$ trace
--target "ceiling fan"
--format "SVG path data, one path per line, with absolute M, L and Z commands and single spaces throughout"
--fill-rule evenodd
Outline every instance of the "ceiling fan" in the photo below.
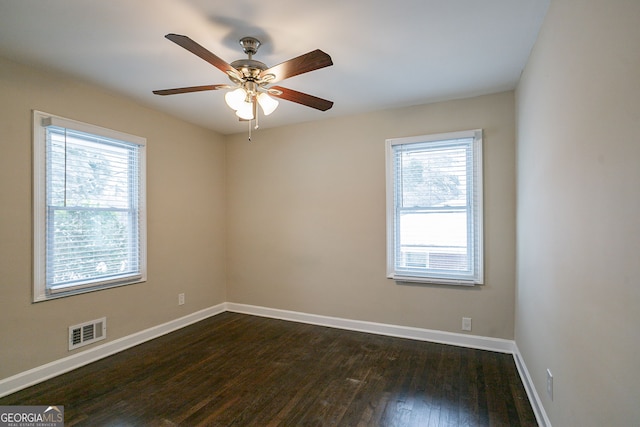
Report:
M 157 95 L 170 95 L 211 90 L 230 89 L 225 96 L 226 102 L 236 113 L 241 120 L 252 120 L 257 117 L 257 104 L 261 107 L 265 115 L 271 114 L 279 104 L 273 97 L 293 102 L 323 111 L 328 110 L 333 106 L 333 102 L 280 86 L 270 85 L 291 77 L 333 65 L 331 57 L 320 49 L 312 51 L 269 68 L 263 63 L 253 58 L 261 44 L 259 40 L 253 37 L 245 37 L 239 40 L 241 45 L 248 58 L 234 61 L 230 64 L 220 58 L 185 35 L 174 34 L 166 34 L 166 38 L 194 54 L 224 72 L 234 85 L 221 84 L 187 87 L 152 91 Z

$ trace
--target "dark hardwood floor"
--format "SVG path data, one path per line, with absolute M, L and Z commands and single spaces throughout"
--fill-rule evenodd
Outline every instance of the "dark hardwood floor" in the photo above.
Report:
M 0 405 L 64 405 L 66 426 L 277 426 L 537 426 L 536 421 L 511 355 L 349 331 L 232 313 L 227 312 L 0 399 Z

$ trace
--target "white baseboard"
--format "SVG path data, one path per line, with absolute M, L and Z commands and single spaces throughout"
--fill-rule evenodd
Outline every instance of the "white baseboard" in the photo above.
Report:
M 225 311 L 225 304 L 222 303 L 157 326 L 106 343 L 75 354 L 26 371 L 4 379 L 0 380 L 0 397 L 2 397 L 85 365 L 161 336 Z
M 510 340 L 440 331 L 411 327 L 386 324 L 318 315 L 304 313 L 228 302 L 225 307 L 228 311 L 285 320 L 356 331 L 403 338 L 440 343 L 505 353 L 514 353 L 514 342 Z
M 517 368 L 539 425 L 543 427 L 552 427 L 522 357 L 515 342 L 510 340 L 410 327 L 332 317 L 228 302 L 219 304 L 160 325 L 106 343 L 1 380 L 0 381 L 0 398 L 7 395 L 140 344 L 226 311 L 246 314 L 362 332 L 466 347 L 512 354 Z
M 542 404 L 539 394 L 537 392 L 523 358 L 516 343 L 514 341 L 514 350 L 513 354 L 516 366 L 525 389 L 539 426 L 542 427 L 552 427 L 551 423 Z

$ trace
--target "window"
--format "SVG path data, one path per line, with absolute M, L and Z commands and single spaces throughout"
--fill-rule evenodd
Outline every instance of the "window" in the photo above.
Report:
M 40 112 L 33 112 L 34 161 L 34 302 L 100 289 L 145 281 L 146 277 L 145 150 L 146 139 Z
M 387 182 L 387 276 L 398 281 L 468 285 L 483 284 L 482 181 L 482 130 L 475 130 L 442 134 L 386 140 Z

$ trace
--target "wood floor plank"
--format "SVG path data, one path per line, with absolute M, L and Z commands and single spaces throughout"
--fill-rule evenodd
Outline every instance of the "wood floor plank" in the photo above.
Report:
M 0 405 L 64 405 L 67 426 L 353 426 L 536 426 L 536 421 L 511 355 L 363 333 L 233 313 L 223 313 L 0 399 Z

